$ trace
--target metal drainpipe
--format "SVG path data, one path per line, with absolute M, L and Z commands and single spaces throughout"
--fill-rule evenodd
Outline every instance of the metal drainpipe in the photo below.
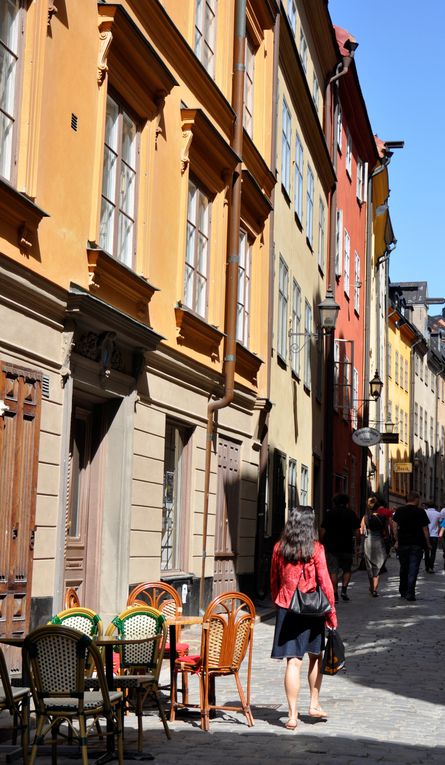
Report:
M 229 209 L 226 279 L 225 324 L 225 345 L 224 368 L 225 393 L 222 398 L 209 402 L 207 412 L 207 423 L 205 465 L 202 546 L 202 561 L 199 600 L 200 610 L 204 609 L 205 572 L 208 522 L 211 457 L 214 432 L 214 412 L 227 406 L 233 401 L 236 354 L 236 317 L 238 286 L 239 241 L 241 202 L 242 163 L 241 159 L 235 169 L 233 176 L 231 199 Z M 235 15 L 234 56 L 232 87 L 232 105 L 235 115 L 234 131 L 231 146 L 235 153 L 241 158 L 243 142 L 243 117 L 244 95 L 246 29 L 246 0 L 236 0 Z

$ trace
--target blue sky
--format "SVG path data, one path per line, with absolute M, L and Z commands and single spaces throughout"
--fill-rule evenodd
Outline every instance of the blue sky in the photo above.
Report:
M 346 29 L 357 39 L 356 64 L 373 131 L 383 140 L 405 140 L 405 149 L 395 151 L 390 166 L 390 211 L 397 244 L 390 263 L 390 277 L 393 282 L 427 280 L 430 297 L 445 296 L 445 103 L 444 70 L 445 42 L 441 42 L 445 19 L 445 0 L 427 0 L 420 4 L 414 0 L 329 0 L 329 10 L 333 23 Z

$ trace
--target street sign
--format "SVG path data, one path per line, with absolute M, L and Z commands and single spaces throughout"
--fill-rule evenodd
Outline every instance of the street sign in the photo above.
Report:
M 413 467 L 411 462 L 403 462 L 399 463 L 394 463 L 393 467 L 393 471 L 396 473 L 412 473 Z
M 352 440 L 357 444 L 361 446 L 366 447 L 372 446 L 380 442 L 382 438 L 382 434 L 374 428 L 369 427 L 365 427 L 357 430 L 352 434 Z
M 381 442 L 384 443 L 389 443 L 394 444 L 399 443 L 399 433 L 382 433 L 381 436 L 382 434 Z

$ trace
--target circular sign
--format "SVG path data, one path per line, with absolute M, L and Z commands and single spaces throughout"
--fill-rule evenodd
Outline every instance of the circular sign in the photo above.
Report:
M 382 435 L 377 429 L 369 427 L 365 427 L 357 430 L 352 434 L 352 440 L 357 444 L 364 447 L 373 446 L 381 441 Z

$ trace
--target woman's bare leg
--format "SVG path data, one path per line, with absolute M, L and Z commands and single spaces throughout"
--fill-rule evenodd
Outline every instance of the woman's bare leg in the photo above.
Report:
M 297 721 L 298 717 L 297 705 L 300 687 L 300 679 L 302 659 L 296 658 L 291 658 L 287 660 L 287 665 L 284 680 L 284 684 L 289 710 L 289 719 Z
M 319 703 L 319 695 L 323 676 L 321 675 L 322 656 L 322 652 L 319 655 L 309 654 L 308 680 L 310 692 L 310 710 L 321 711 Z

